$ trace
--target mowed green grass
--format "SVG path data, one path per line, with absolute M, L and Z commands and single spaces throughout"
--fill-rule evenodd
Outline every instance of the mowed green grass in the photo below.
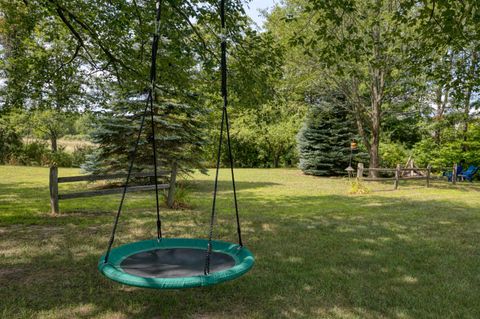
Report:
M 367 184 L 373 191 L 366 195 L 348 195 L 349 184 L 345 179 L 319 178 L 303 175 L 297 170 L 275 169 L 238 169 L 237 173 L 240 207 L 245 243 L 256 255 L 256 264 L 250 273 L 239 279 L 215 286 L 188 290 L 160 291 L 128 287 L 106 280 L 96 269 L 97 260 L 106 248 L 119 199 L 117 195 L 61 202 L 61 216 L 49 215 L 48 170 L 44 168 L 0 167 L 0 318 L 480 318 L 480 188 L 478 184 L 461 183 L 456 186 L 436 181 L 429 190 L 419 182 L 401 182 L 399 191 L 390 191 L 391 184 Z M 189 181 L 191 208 L 177 211 L 162 209 L 165 237 L 207 237 L 214 176 L 196 174 Z M 116 244 L 155 237 L 155 214 L 152 194 L 128 194 L 126 208 L 121 218 Z M 221 170 L 219 209 L 215 238 L 236 241 L 234 216 L 227 170 Z M 90 187 L 82 184 L 62 185 L 61 191 Z M 60 169 L 60 176 L 77 175 L 78 170 Z

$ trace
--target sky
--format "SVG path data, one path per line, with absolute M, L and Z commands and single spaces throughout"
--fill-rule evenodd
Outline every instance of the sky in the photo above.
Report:
M 262 27 L 264 20 L 264 19 L 260 13 L 259 10 L 267 9 L 272 8 L 275 4 L 279 3 L 279 0 L 253 0 L 248 3 L 249 4 L 244 4 L 244 7 L 246 12 L 255 22 L 259 27 Z

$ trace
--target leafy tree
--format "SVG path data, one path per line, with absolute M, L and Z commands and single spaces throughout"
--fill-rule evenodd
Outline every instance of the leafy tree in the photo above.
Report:
M 245 34 L 241 39 L 237 39 L 238 43 L 232 43 L 232 48 L 230 49 L 229 66 L 230 92 L 232 96 L 232 106 L 236 109 L 255 109 L 274 101 L 279 95 L 280 81 L 283 75 L 284 53 L 284 48 L 275 41 L 275 39 L 270 32 L 259 33 L 246 27 Z
M 304 65 L 303 69 L 309 78 L 315 77 L 313 82 L 318 87 L 333 88 L 347 98 L 351 113 L 354 117 L 358 132 L 369 153 L 370 159 L 370 167 L 379 167 L 379 149 L 383 117 L 386 110 L 394 109 L 397 111 L 406 99 L 413 98 L 410 92 L 414 92 L 416 78 L 409 68 L 411 64 L 405 50 L 412 42 L 411 32 L 407 26 L 393 19 L 400 9 L 398 2 L 392 0 L 325 1 L 307 0 L 309 1 L 288 1 L 286 8 L 280 9 L 294 30 L 291 43 L 300 48 L 303 54 L 303 59 L 299 64 Z
M 283 75 L 284 52 L 282 46 L 277 43 L 271 33 L 267 32 L 261 33 L 246 27 L 243 33 L 235 35 L 235 42 L 231 43 L 229 54 L 229 72 L 230 114 L 232 133 L 232 147 L 237 166 L 250 166 L 277 167 L 283 164 L 290 165 L 295 161 L 295 135 L 298 130 L 300 120 L 302 116 L 301 103 L 291 100 L 287 102 L 282 95 L 282 89 L 279 83 Z M 211 117 L 210 145 L 209 160 L 213 165 L 218 139 L 218 119 L 220 115 L 217 110 Z M 211 95 L 206 104 L 214 109 L 221 104 L 217 94 L 218 86 L 212 86 L 204 89 Z M 228 164 L 228 158 L 225 153 L 221 163 Z M 211 73 L 203 72 L 204 77 L 211 77 Z
M 58 139 L 69 132 L 69 129 L 73 129 L 74 119 L 72 114 L 58 110 L 46 109 L 48 110 L 37 110 L 28 115 L 26 123 L 31 127 L 31 131 L 35 137 L 45 140 L 49 140 L 52 152 L 58 152 Z
M 194 167 L 201 168 L 202 153 L 200 146 L 204 144 L 205 118 L 205 109 L 218 107 L 219 77 L 218 69 L 219 35 L 222 31 L 219 26 L 217 1 L 169 2 L 162 5 L 161 38 L 156 72 L 158 76 L 156 91 L 157 107 L 155 119 L 159 157 L 163 158 L 160 164 L 168 165 L 175 159 L 184 170 Z M 76 7 L 66 5 L 52 0 L 52 6 L 49 10 L 61 11 L 66 17 L 66 24 L 85 50 L 89 51 L 94 58 L 104 62 L 101 67 L 117 80 L 106 86 L 112 93 L 108 98 L 112 103 L 103 107 L 108 110 L 92 136 L 101 145 L 96 157 L 91 159 L 87 168 L 94 172 L 124 169 L 129 152 L 135 141 L 133 137 L 143 107 L 142 103 L 129 103 L 135 99 L 141 99 L 142 94 L 148 86 L 147 82 L 150 62 L 150 48 L 154 9 L 152 1 L 137 1 L 126 3 L 115 3 L 119 15 L 112 19 L 110 1 L 101 1 L 95 10 L 106 14 L 85 15 L 93 9 L 85 7 L 85 11 L 81 11 Z M 235 43 L 245 28 L 243 12 L 239 1 L 228 1 L 228 38 L 231 43 Z M 140 170 L 152 163 L 147 151 L 148 147 L 150 124 L 147 120 L 138 161 Z M 100 38 L 97 30 L 86 27 L 92 25 L 105 26 L 105 34 Z M 89 44 L 84 39 L 91 39 Z
M 476 100 L 478 100 L 477 94 L 480 87 L 480 83 L 476 78 L 479 71 L 479 64 L 476 46 L 474 40 L 466 48 L 456 48 L 452 46 L 448 46 L 445 53 L 440 55 L 435 62 L 425 71 L 432 88 L 431 91 L 432 98 L 430 98 L 433 109 L 429 117 L 429 123 L 433 132 L 434 139 L 437 144 L 442 144 L 442 130 L 446 129 L 450 124 L 447 119 L 454 114 L 457 114 L 455 122 L 461 126 L 461 135 L 464 141 L 466 141 L 469 124 L 472 120 L 473 111 Z M 463 147 L 463 151 L 467 150 Z
M 23 108 L 31 92 L 27 84 L 28 80 L 33 74 L 28 60 L 25 56 L 28 50 L 28 44 L 33 32 L 38 19 L 38 13 L 31 13 L 20 1 L 0 0 L 0 7 L 0 77 L 2 84 L 0 88 L 0 112 L 7 112 L 12 108 Z
M 28 32 L 24 32 L 13 51 L 15 52 L 8 55 L 4 67 L 7 77 L 5 100 L 9 107 L 14 107 L 28 110 L 24 125 L 33 130 L 38 137 L 50 140 L 53 153 L 58 150 L 57 141 L 68 127 L 65 121 L 69 113 L 90 106 L 86 98 L 86 87 L 80 61 L 75 58 L 79 49 L 71 39 L 68 31 L 58 27 L 60 22 L 38 13 L 20 1 L 14 1 L 22 14 L 21 18 L 4 20 L 4 43 L 8 44 L 17 40 L 15 36 L 18 22 L 22 28 L 22 22 L 29 19 L 33 16 L 34 23 L 28 23 Z M 13 72 L 19 65 L 25 69 L 18 75 Z M 8 4 L 2 3 L 2 6 L 9 8 Z M 21 81 L 17 80 L 19 76 L 23 77 Z M 18 52 L 16 48 L 21 48 Z
M 258 157 L 264 166 L 272 166 L 276 168 L 280 166 L 282 159 L 287 166 L 292 165 L 295 160 L 295 136 L 300 127 L 303 116 L 299 110 L 302 110 L 301 106 L 279 100 L 263 105 L 258 109 L 254 110 L 246 110 L 236 119 L 233 134 L 241 143 L 246 143 L 249 141 L 255 144 L 258 151 L 256 153 Z
M 404 146 L 403 144 L 391 142 L 388 142 L 388 140 L 384 139 L 380 146 L 381 161 L 382 167 L 391 168 L 395 168 L 398 163 L 403 165 L 407 162 L 409 154 L 408 150 Z
M 84 138 L 88 139 L 89 135 L 92 134 L 94 127 L 97 123 L 97 117 L 95 113 L 91 111 L 88 111 L 83 113 L 75 119 L 75 121 L 73 125 L 74 130 L 74 134 L 78 135 L 82 138 Z
M 473 121 L 472 110 L 478 98 L 479 80 L 478 52 L 480 48 L 480 18 L 478 14 L 480 7 L 480 3 L 474 0 L 458 1 L 406 1 L 401 4 L 403 14 L 398 14 L 395 18 L 414 27 L 414 31 L 423 45 L 410 52 L 418 63 L 418 71 L 427 73 L 429 84 L 433 87 L 435 111 L 432 120 L 435 143 L 439 145 L 443 142 L 442 131 L 449 129 L 448 113 L 458 113 L 459 117 L 455 122 L 462 126 L 460 134 L 464 142 L 461 148 L 465 153 L 467 143 L 469 123 Z
M 382 141 L 384 140 L 386 144 L 397 143 L 402 145 L 408 149 L 410 149 L 423 138 L 427 130 L 423 115 L 419 104 L 418 104 L 403 112 L 399 112 L 385 113 L 382 125 Z

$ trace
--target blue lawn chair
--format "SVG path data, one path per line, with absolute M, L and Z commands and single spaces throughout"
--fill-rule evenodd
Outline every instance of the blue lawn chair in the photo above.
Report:
M 443 173 L 443 176 L 446 176 L 448 180 L 448 182 L 452 182 L 452 171 L 448 171 Z M 462 165 L 458 164 L 457 166 L 456 175 L 457 177 L 463 173 L 463 169 Z
M 470 165 L 468 169 L 460 174 L 457 175 L 464 180 L 466 179 L 467 180 L 470 182 L 472 182 L 472 180 L 475 174 L 478 172 L 479 169 L 480 168 L 473 165 Z

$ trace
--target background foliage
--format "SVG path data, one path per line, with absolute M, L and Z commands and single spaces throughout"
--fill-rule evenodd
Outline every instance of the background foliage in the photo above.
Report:
M 318 170 L 315 174 L 341 174 L 349 158 L 348 139 L 356 137 L 368 157 L 356 158 L 373 167 L 402 165 L 411 155 L 418 165 L 451 166 L 453 162 L 463 160 L 470 164 L 478 164 L 479 106 L 479 3 L 472 0 L 455 2 L 435 1 L 351 0 L 286 0 L 266 14 L 266 21 L 261 31 L 252 27 L 240 0 L 228 1 L 228 47 L 231 136 L 236 165 L 242 167 L 289 167 L 298 165 L 310 174 L 302 149 L 330 150 L 309 154 L 311 162 L 330 168 Z M 80 165 L 92 172 L 123 170 L 129 157 L 135 129 L 143 109 L 142 100 L 148 85 L 151 34 L 153 30 L 154 1 L 84 0 L 72 2 L 59 0 L 40 1 L 0 0 L 0 77 L 0 162 L 30 165 L 48 165 L 54 161 L 67 165 Z M 155 121 L 160 141 L 157 146 L 164 166 L 174 160 L 179 161 L 185 170 L 213 166 L 219 135 L 220 106 L 219 57 L 220 31 L 217 1 L 195 1 L 166 1 L 163 6 L 158 67 L 157 103 Z M 345 100 L 341 111 L 328 107 L 334 115 L 326 118 L 324 132 L 314 139 L 305 139 L 308 129 L 318 129 L 323 114 L 318 98 L 331 93 L 341 94 Z M 142 137 L 142 152 L 137 169 L 148 168 L 152 161 L 147 154 L 150 136 L 146 132 Z M 221 164 L 228 165 L 227 155 L 223 153 Z

